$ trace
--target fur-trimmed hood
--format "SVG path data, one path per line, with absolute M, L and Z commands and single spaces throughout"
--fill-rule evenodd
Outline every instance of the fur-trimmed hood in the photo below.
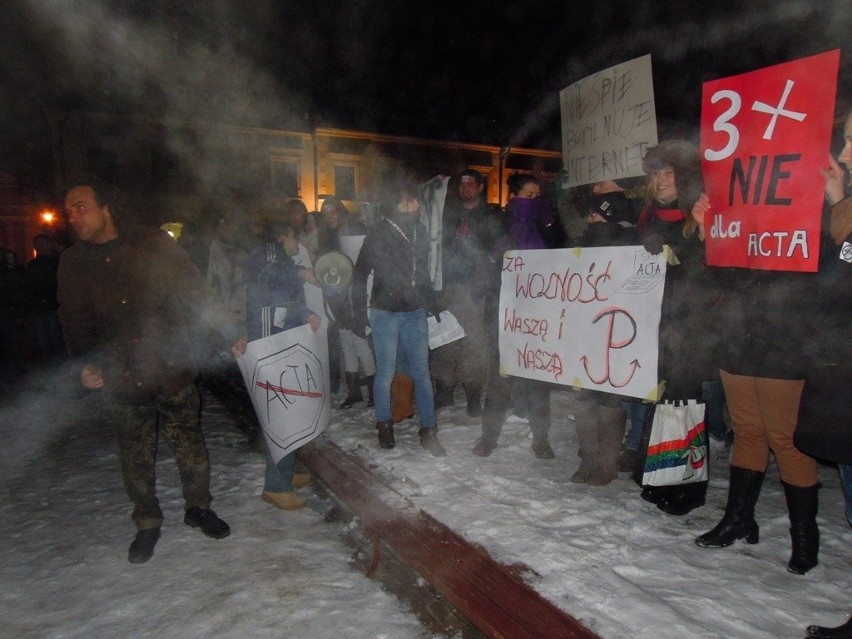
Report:
M 655 170 L 668 166 L 674 170 L 675 184 L 678 194 L 678 206 L 686 215 L 690 215 L 693 206 L 704 189 L 699 149 L 689 141 L 680 139 L 661 141 L 657 146 L 648 149 L 643 159 L 643 170 L 648 174 Z

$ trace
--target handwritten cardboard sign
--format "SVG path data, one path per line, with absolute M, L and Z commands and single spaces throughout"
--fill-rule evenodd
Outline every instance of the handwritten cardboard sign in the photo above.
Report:
M 644 399 L 657 400 L 658 336 L 666 263 L 663 255 L 651 255 L 641 247 L 605 247 L 552 250 L 509 251 L 504 255 L 499 316 L 499 340 L 501 373 Z
M 330 383 L 328 362 L 327 324 L 325 320 L 315 334 L 308 324 L 250 342 L 244 355 L 236 358 L 274 462 L 278 462 L 287 454 L 307 443 L 320 434 L 328 426 L 330 415 Z
M 657 130 L 650 55 L 645 55 L 591 75 L 560 91 L 563 156 L 566 177 L 563 186 L 567 188 L 606 180 L 643 175 L 642 160 L 647 147 L 657 145 Z
M 839 59 L 839 49 L 829 52 L 703 84 L 701 127 L 702 170 L 712 209 L 705 220 L 707 262 L 712 265 L 745 267 L 753 269 L 815 272 L 818 268 L 820 223 L 825 188 L 818 168 L 826 166 L 829 153 Z

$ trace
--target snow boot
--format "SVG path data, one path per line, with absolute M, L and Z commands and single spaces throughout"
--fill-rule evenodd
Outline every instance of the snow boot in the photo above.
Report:
M 575 406 L 575 425 L 579 447 L 583 450 L 580 467 L 572 476 L 571 481 L 575 483 L 585 483 L 595 469 L 598 456 L 599 423 L 596 403 L 592 401 L 578 401 Z
M 672 489 L 657 504 L 658 508 L 667 514 L 677 516 L 685 515 L 695 509 L 705 504 L 708 481 L 702 481 L 683 484 L 669 487 Z
M 724 515 L 720 522 L 710 531 L 696 538 L 695 543 L 699 546 L 707 548 L 719 548 L 729 546 L 743 537 L 748 544 L 757 544 L 759 540 L 759 527 L 754 518 L 754 510 L 762 485 L 765 476 L 764 472 L 731 466 L 728 499 Z
M 364 376 L 364 383 L 367 385 L 368 393 L 367 407 L 372 407 L 375 405 L 374 398 L 374 375 Z
M 414 388 L 413 378 L 398 372 L 394 376 L 391 386 L 391 404 L 392 420 L 394 424 L 399 423 L 408 418 L 413 417 L 414 413 L 414 408 L 412 399 Z
M 348 394 L 344 401 L 340 406 L 341 409 L 347 409 L 353 406 L 355 403 L 363 401 L 363 397 L 361 391 L 361 383 L 360 374 L 357 372 L 347 372 L 345 373 L 348 390 Z
M 618 461 L 625 430 L 625 413 L 624 409 L 601 406 L 597 406 L 598 422 L 598 448 L 595 466 L 584 482 L 589 485 L 598 486 L 606 485 L 618 477 Z
M 472 450 L 472 453 L 477 456 L 484 457 L 490 456 L 497 444 L 497 440 L 495 439 L 483 436 L 477 439 Z
M 147 562 L 153 555 L 155 546 L 160 537 L 161 532 L 159 527 L 149 529 L 139 530 L 129 548 L 128 553 L 128 562 L 137 564 Z
M 378 431 L 378 439 L 381 448 L 386 449 L 391 449 L 395 447 L 394 429 L 392 420 L 385 421 L 376 422 L 376 428 Z
M 295 493 L 291 491 L 281 492 L 275 492 L 263 491 L 261 497 L 262 500 L 281 510 L 295 510 L 300 509 L 305 506 L 305 501 Z
M 446 452 L 437 437 L 437 427 L 432 427 L 430 428 L 420 428 L 418 431 L 421 446 L 429 451 L 433 456 L 438 457 L 446 456 Z
M 631 474 L 636 472 L 639 461 L 639 455 L 638 451 L 625 448 L 620 453 L 618 464 L 618 469 L 620 473 L 626 473 Z
M 555 454 L 550 444 L 548 437 L 546 435 L 534 437 L 531 446 L 531 448 L 536 458 L 541 459 L 555 459 Z
M 793 486 L 782 481 L 791 525 L 790 532 L 792 544 L 792 554 L 787 567 L 788 572 L 802 575 L 818 564 L 819 538 L 819 532 L 816 520 L 818 505 L 818 495 L 819 483 L 809 487 Z
M 806 639 L 852 639 L 852 615 L 846 622 L 836 627 L 827 627 L 812 625 L 807 627 L 806 632 Z

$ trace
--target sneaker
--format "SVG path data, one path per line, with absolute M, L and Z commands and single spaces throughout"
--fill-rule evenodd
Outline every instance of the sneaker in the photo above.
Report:
M 511 423 L 528 424 L 530 420 L 526 417 L 519 416 L 513 413 L 507 417 L 506 422 Z
M 485 438 L 479 438 L 475 443 L 472 452 L 475 456 L 486 457 L 490 456 L 496 446 L 496 441 Z
M 430 451 L 433 456 L 438 457 L 446 456 L 446 451 L 440 443 L 437 436 L 437 430 L 436 426 L 431 428 L 420 428 L 418 433 L 422 447 Z
M 531 447 L 537 459 L 551 459 L 555 458 L 555 454 L 547 439 L 534 439 Z
M 228 524 L 219 518 L 213 510 L 209 509 L 202 509 L 196 506 L 194 506 L 186 510 L 184 521 L 185 524 L 193 528 L 200 528 L 205 535 L 214 539 L 221 539 L 227 537 L 231 532 Z
M 305 506 L 305 501 L 293 492 L 273 492 L 263 491 L 261 497 L 262 500 L 282 510 L 295 510 L 300 509 Z
M 160 537 L 160 527 L 149 529 L 139 530 L 129 548 L 128 553 L 128 560 L 130 563 L 139 564 L 147 562 L 153 555 L 155 546 Z
M 294 473 L 292 480 L 292 488 L 301 488 L 309 486 L 312 482 L 312 478 L 310 474 L 306 473 Z

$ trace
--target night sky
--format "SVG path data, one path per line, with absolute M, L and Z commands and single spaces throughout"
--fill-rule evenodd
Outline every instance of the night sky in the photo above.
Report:
M 561 149 L 558 91 L 588 74 L 651 52 L 660 137 L 694 136 L 699 123 L 701 82 L 841 47 L 852 35 L 852 2 L 836 0 L 787 1 L 713 2 L 692 0 L 508 2 L 478 0 L 445 2 L 396 1 L 148 0 L 103 1 L 9 0 L 0 7 L 0 27 L 4 36 L 0 75 L 0 130 L 6 145 L 0 156 L 0 170 L 14 174 L 24 185 L 36 186 L 50 136 L 46 108 L 78 108 L 304 130 L 314 125 L 468 142 Z M 852 96 L 852 55 L 843 52 L 838 96 Z

